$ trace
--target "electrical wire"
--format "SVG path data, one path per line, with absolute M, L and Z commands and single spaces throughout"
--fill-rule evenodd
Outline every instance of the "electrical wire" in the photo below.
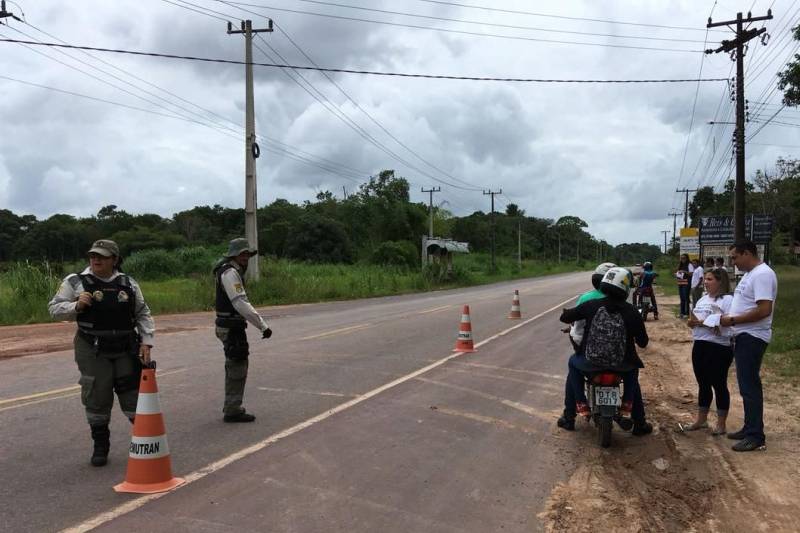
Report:
M 269 5 L 240 2 L 223 2 L 219 0 L 211 0 L 231 5 L 250 7 L 283 12 L 329 18 L 333 19 L 409 28 L 464 35 L 546 43 L 553 44 L 562 44 L 627 49 L 687 53 L 704 53 L 704 50 L 697 50 L 659 47 L 651 47 L 617 44 L 559 40 L 476 32 L 410 24 L 336 15 L 284 8 Z
M 653 79 L 557 79 L 465 76 L 421 74 L 318 67 L 285 64 L 253 62 L 252 66 L 258 66 L 285 69 L 293 69 L 326 72 L 413 78 L 440 79 L 476 81 L 489 81 L 535 83 L 607 83 L 611 84 L 658 83 L 677 83 L 714 82 L 727 81 L 727 78 L 717 78 Z M 64 48 L 162 58 L 237 65 L 245 65 L 245 61 L 161 53 L 137 51 L 133 50 L 71 45 L 49 42 L 2 38 L 0 42 L 59 48 Z

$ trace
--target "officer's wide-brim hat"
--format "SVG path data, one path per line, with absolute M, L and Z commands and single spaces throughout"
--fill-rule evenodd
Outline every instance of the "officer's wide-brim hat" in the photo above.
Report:
M 113 241 L 105 239 L 101 239 L 103 240 L 98 240 L 93 243 L 91 248 L 88 252 L 89 254 L 96 253 L 105 257 L 109 257 L 113 256 L 120 257 L 119 249 L 118 245 Z
M 237 238 L 230 241 L 228 250 L 227 257 L 235 257 L 244 252 L 249 252 L 253 255 L 258 255 L 258 249 L 250 246 L 246 238 Z

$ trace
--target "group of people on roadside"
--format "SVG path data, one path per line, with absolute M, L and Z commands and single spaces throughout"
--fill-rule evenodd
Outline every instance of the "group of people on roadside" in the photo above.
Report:
M 122 258 L 118 244 L 105 238 L 94 242 L 88 253 L 89 265 L 81 272 L 68 275 L 48 305 L 49 312 L 54 319 L 76 321 L 77 329 L 74 341 L 75 360 L 80 374 L 81 397 L 94 446 L 90 462 L 94 466 L 105 466 L 110 449 L 110 422 L 115 393 L 125 416 L 133 423 L 135 419 L 142 368 L 152 367 L 151 352 L 154 343 L 155 323 L 137 281 L 122 271 Z M 245 331 L 248 323 L 258 328 L 265 339 L 271 337 L 272 331 L 248 300 L 244 282 L 248 261 L 259 252 L 242 237 L 230 241 L 227 255 L 217 263 L 213 270 L 215 281 L 215 334 L 222 343 L 225 356 L 225 377 L 223 411 L 223 421 L 227 423 L 253 422 L 256 418 L 242 407 L 248 368 L 249 345 Z
M 717 417 L 711 434 L 736 440 L 733 451 L 751 451 L 765 448 L 766 440 L 763 421 L 763 396 L 760 368 L 771 334 L 772 317 L 777 296 L 777 278 L 774 271 L 759 258 L 758 249 L 752 241 L 742 239 L 729 247 L 729 256 L 733 265 L 744 274 L 731 295 L 731 283 L 723 258 L 707 259 L 703 268 L 697 261 L 690 273 L 688 256 L 682 254 L 676 277 L 681 298 L 680 316 L 693 331 L 692 364 L 698 387 L 698 409 L 694 421 L 688 425 L 679 425 L 678 431 L 687 432 L 709 428 L 708 417 L 712 401 L 716 399 Z M 584 375 L 601 369 L 586 359 L 586 347 L 604 339 L 590 339 L 591 335 L 609 337 L 601 328 L 590 328 L 591 321 L 601 314 L 617 314 L 625 327 L 624 361 L 616 368 L 623 376 L 624 389 L 620 414 L 630 417 L 632 423 L 620 424 L 623 429 L 632 429 L 633 435 L 647 435 L 653 428 L 646 420 L 638 375 L 644 364 L 636 352 L 636 347 L 645 348 L 649 341 L 642 317 L 627 300 L 633 279 L 631 272 L 607 262 L 598 266 L 591 279 L 595 289 L 581 296 L 575 308 L 564 310 L 560 321 L 573 324 L 570 333 L 577 352 L 569 359 L 564 410 L 556 425 L 574 431 L 576 416 L 589 414 L 584 389 Z M 727 385 L 728 371 L 735 360 L 738 384 L 744 407 L 744 425 L 739 431 L 727 433 L 727 419 L 730 406 L 730 395 Z M 656 276 L 651 266 L 644 271 L 651 283 Z M 690 312 L 688 305 L 688 295 L 693 295 L 694 305 Z

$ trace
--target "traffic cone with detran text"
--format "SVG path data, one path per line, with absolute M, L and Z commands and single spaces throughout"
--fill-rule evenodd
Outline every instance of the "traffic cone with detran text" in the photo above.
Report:
M 154 366 L 142 370 L 137 406 L 129 455 L 126 477 L 124 482 L 114 486 L 114 491 L 129 493 L 154 493 L 168 491 L 184 483 L 184 479 L 173 477 L 171 470 L 171 463 L 165 427 L 160 405 Z

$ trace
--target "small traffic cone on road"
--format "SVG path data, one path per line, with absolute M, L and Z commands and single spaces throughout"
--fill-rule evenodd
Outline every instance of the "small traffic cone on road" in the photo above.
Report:
M 454 352 L 476 352 L 473 342 L 471 324 L 469 306 L 464 304 L 457 340 L 455 346 Z
M 515 289 L 512 303 L 511 310 L 508 319 L 522 319 L 519 297 L 519 291 Z
M 167 491 L 185 483 L 184 479 L 173 477 L 165 427 L 161 411 L 154 367 L 142 369 L 136 413 L 125 481 L 115 486 L 114 490 L 118 492 L 147 494 Z

